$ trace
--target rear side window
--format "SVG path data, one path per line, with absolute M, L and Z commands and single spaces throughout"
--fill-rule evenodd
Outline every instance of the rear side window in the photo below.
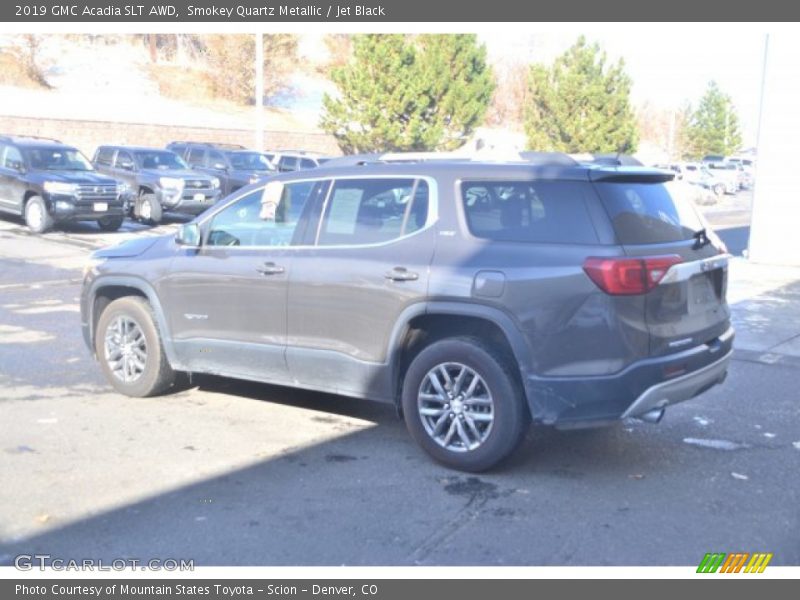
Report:
M 597 244 L 598 238 L 586 206 L 586 195 L 590 192 L 586 183 L 569 181 L 471 181 L 462 183 L 461 194 L 469 230 L 476 237 L 499 241 L 544 243 Z
M 318 245 L 368 244 L 388 241 L 419 229 L 426 223 L 428 211 L 428 183 L 409 178 L 389 179 L 377 178 L 371 179 L 337 180 L 330 194 L 321 226 L 318 241 Z
M 667 243 L 692 239 L 693 235 L 703 227 L 685 191 L 686 185 L 678 182 L 650 183 L 617 181 L 596 183 L 596 188 L 609 215 L 619 243 L 624 244 L 646 244 Z
M 316 163 L 312 160 L 303 158 L 305 159 L 301 159 L 300 164 L 300 169 L 311 169 L 317 167 Z

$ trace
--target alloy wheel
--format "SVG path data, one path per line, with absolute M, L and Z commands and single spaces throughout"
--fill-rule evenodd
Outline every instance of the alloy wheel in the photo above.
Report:
M 144 372 L 147 359 L 147 346 L 145 336 L 140 325 L 133 319 L 127 316 L 117 316 L 109 325 L 106 331 L 104 347 L 105 351 L 105 359 L 113 376 L 125 383 L 132 383 L 139 379 Z
M 439 446 L 454 452 L 468 452 L 476 449 L 483 444 L 490 434 L 494 418 L 494 404 L 491 392 L 483 378 L 473 369 L 461 363 L 450 362 L 437 365 L 426 374 L 419 388 L 417 405 L 420 418 L 427 433 Z

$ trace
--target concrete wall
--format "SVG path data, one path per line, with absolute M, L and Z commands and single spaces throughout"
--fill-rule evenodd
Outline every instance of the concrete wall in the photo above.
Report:
M 132 144 L 159 147 L 176 140 L 189 140 L 240 144 L 251 148 L 255 133 L 251 130 L 130 123 L 24 117 L 0 115 L 0 133 L 22 135 L 34 135 L 54 138 L 77 147 L 91 158 L 97 146 L 106 143 Z M 341 154 L 335 139 L 327 134 L 283 131 L 265 131 L 263 149 L 298 149 L 335 155 Z
M 757 172 L 749 247 L 749 257 L 753 262 L 800 265 L 800 40 L 787 34 L 771 34 L 768 45 L 758 146 Z

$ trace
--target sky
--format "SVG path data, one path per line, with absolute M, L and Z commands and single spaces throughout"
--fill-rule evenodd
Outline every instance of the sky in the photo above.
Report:
M 669 24 L 648 27 L 639 25 L 604 27 L 599 24 L 586 31 L 576 26 L 573 30 L 561 28 L 554 30 L 520 34 L 488 29 L 478 36 L 486 43 L 491 61 L 501 59 L 549 63 L 572 44 L 583 32 L 589 41 L 597 41 L 612 59 L 624 58 L 627 71 L 633 80 L 632 99 L 636 105 L 647 101 L 660 108 L 677 109 L 686 101 L 696 104 L 711 79 L 715 80 L 732 99 L 740 117 L 744 146 L 755 145 L 765 37 L 761 32 L 744 28 L 733 29 L 716 24 L 693 25 Z

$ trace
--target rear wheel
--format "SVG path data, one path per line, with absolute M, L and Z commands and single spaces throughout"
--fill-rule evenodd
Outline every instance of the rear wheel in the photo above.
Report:
M 53 227 L 54 220 L 47 210 L 44 200 L 39 196 L 33 196 L 26 202 L 24 214 L 26 224 L 31 231 L 38 234 L 44 233 Z
M 163 214 L 163 209 L 155 194 L 151 193 L 141 193 L 138 197 L 134 211 L 135 216 L 142 221 L 149 224 L 157 224 L 161 222 Z
M 421 351 L 408 367 L 403 384 L 402 403 L 407 427 L 412 436 L 423 449 L 437 461 L 455 469 L 474 472 L 486 470 L 496 465 L 511 454 L 523 439 L 529 423 L 528 412 L 516 379 L 506 359 L 499 352 L 475 338 L 451 338 L 436 342 Z
M 109 232 L 117 231 L 122 225 L 123 221 L 123 217 L 103 217 L 97 221 L 99 228 L 104 231 Z
M 117 391 L 128 396 L 145 397 L 162 394 L 176 383 L 176 374 L 169 364 L 151 308 L 147 301 L 140 297 L 123 297 L 110 303 L 100 316 L 95 335 L 95 352 L 107 379 Z

